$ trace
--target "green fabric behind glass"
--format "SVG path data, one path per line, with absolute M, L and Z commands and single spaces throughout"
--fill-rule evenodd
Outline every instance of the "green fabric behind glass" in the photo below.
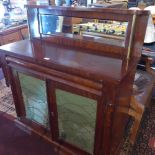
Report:
M 94 144 L 95 129 L 96 121 L 96 117 L 97 101 L 94 100 L 89 98 L 74 94 L 58 89 L 56 91 L 56 97 L 58 113 L 59 136 L 59 138 L 63 139 L 63 140 L 80 148 L 92 154 L 93 154 Z
M 47 128 L 49 128 L 48 108 L 47 101 L 46 89 L 45 85 L 45 81 L 20 73 L 18 73 L 21 87 L 22 91 L 22 93 L 24 101 L 26 113 L 26 118 L 27 118 L 36 122 L 46 127 Z

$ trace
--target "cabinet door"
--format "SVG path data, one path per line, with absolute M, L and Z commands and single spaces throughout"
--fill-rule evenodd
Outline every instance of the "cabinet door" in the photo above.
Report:
M 76 146 L 83 150 L 92 154 L 93 153 L 94 145 L 95 132 L 96 120 L 96 116 L 97 102 L 94 100 L 87 97 L 82 96 L 72 93 L 60 89 L 56 89 L 56 99 L 58 115 L 59 136 L 60 141 L 61 139 L 71 144 L 72 145 Z
M 53 101 L 55 98 L 56 109 L 57 115 L 58 137 L 57 139 L 59 143 L 67 147 L 69 147 L 80 152 L 84 152 L 80 154 L 94 154 L 95 150 L 96 136 L 97 114 L 98 104 L 98 100 L 97 98 L 93 98 L 89 93 L 84 93 L 86 92 L 82 90 L 78 90 L 78 88 L 71 87 L 66 85 L 61 85 L 60 83 L 59 87 L 56 83 L 57 86 L 54 88 L 55 96 L 54 94 Z M 53 81 L 52 88 L 55 83 Z
M 21 93 L 25 110 L 26 118 L 41 125 L 46 128 L 49 128 L 49 120 L 48 107 L 46 89 L 46 85 L 44 80 L 40 79 L 37 78 L 23 73 L 17 72 L 18 76 L 18 80 L 20 85 L 21 91 Z

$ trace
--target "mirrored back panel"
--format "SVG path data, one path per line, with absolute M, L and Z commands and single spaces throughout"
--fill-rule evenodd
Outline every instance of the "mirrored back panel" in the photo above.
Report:
M 73 37 L 78 39 L 81 36 L 86 39 L 91 40 L 91 39 L 95 41 L 96 42 L 102 43 L 106 42 L 107 44 L 110 43 L 110 40 L 116 40 L 115 44 L 117 44 L 117 40 L 118 41 L 121 43 L 120 46 L 124 46 L 128 22 L 113 21 L 109 20 L 105 20 L 91 19 L 70 17 L 58 16 L 47 14 L 41 14 L 39 17 L 40 23 L 39 28 L 40 26 L 40 32 L 42 36 L 44 35 L 48 36 L 55 35 L 61 35 L 61 33 L 65 34 L 69 34 L 65 36 L 72 37 Z
M 43 40 L 50 41 L 48 42 L 64 45 L 66 45 L 70 47 L 74 47 L 86 49 L 96 51 L 98 51 L 98 54 L 109 55 L 122 59 L 125 57 L 130 56 L 130 50 L 128 50 L 132 48 L 132 43 L 134 35 L 133 35 L 135 27 L 136 21 L 136 16 L 142 14 L 142 12 L 138 12 L 131 10 L 124 10 L 112 9 L 90 8 L 82 8 L 62 7 L 28 6 L 28 17 L 29 27 L 31 39 L 41 38 Z

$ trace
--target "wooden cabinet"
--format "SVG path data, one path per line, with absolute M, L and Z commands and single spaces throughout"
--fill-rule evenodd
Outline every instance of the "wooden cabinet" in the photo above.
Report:
M 153 15 L 153 21 L 155 25 L 155 15 Z
M 6 29 L 6 30 L 0 32 L 0 45 L 2 45 L 18 41 L 23 39 L 27 37 L 28 37 L 28 29 L 27 25 L 22 25 L 15 27 Z
M 21 29 L 22 39 L 24 39 L 28 38 L 29 35 L 28 28 L 27 26 Z
M 4 44 L 6 44 L 18 41 L 22 39 L 22 38 L 19 33 L 20 32 L 14 32 L 3 36 L 2 39 Z
M 55 149 L 56 153 L 60 155 L 60 153 L 70 155 L 105 155 L 118 154 L 122 143 L 125 130 L 129 117 L 127 113 L 129 109 L 135 73 L 138 61 L 139 61 L 142 47 L 149 13 L 146 11 L 124 10 L 100 9 L 40 6 L 33 6 L 28 6 L 29 29 L 31 34 L 31 40 L 25 40 L 11 44 L 5 45 L 0 47 L 0 57 L 2 61 L 2 66 L 6 80 L 11 86 L 19 124 L 49 141 Z M 88 18 L 90 19 L 113 20 L 126 21 L 128 24 L 125 39 L 120 41 L 115 38 L 111 40 L 106 38 L 98 38 L 78 36 L 70 34 L 57 33 L 56 30 L 49 34 L 42 34 L 39 27 L 44 25 L 39 23 L 40 16 L 52 16 L 60 16 Z M 55 22 L 53 21 L 44 22 L 46 26 L 48 22 Z
M 27 24 L 23 25 L 21 25 L 14 27 L 6 29 L 7 30 L 0 31 L 0 46 L 3 45 L 11 43 L 22 40 L 28 38 L 29 35 L 28 28 Z M 1 66 L 1 59 L 0 61 L 0 68 Z

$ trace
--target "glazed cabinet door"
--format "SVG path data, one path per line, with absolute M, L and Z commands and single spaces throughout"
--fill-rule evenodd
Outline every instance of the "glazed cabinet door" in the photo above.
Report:
M 54 110 L 52 113 L 56 112 L 54 116 L 56 121 L 55 121 L 57 125 L 55 129 L 57 133 L 56 141 L 60 144 L 68 148 L 70 148 L 76 151 L 81 155 L 97 155 L 97 150 L 96 150 L 100 142 L 99 137 L 97 137 L 97 133 L 95 132 L 99 132 L 101 131 L 96 128 L 103 126 L 98 122 L 101 120 L 98 120 L 99 116 L 99 104 L 100 101 L 97 96 L 86 91 L 78 88 L 74 85 L 71 86 L 54 81 L 52 81 L 50 86 L 52 91 L 50 92 L 54 92 L 52 95 L 52 101 L 53 106 L 52 110 Z
M 45 81 L 32 76 L 27 75 L 23 73 L 18 72 L 18 75 L 23 98 L 25 109 L 26 114 L 26 118 L 36 122 L 40 124 L 46 128 L 49 128 L 49 122 L 48 107 L 46 89 L 46 85 Z
M 94 145 L 95 130 L 96 122 L 96 117 L 97 103 L 95 100 L 66 91 L 65 91 L 61 89 L 56 89 L 56 99 L 58 115 L 58 123 L 59 135 L 59 139 L 75 146 L 92 154 L 93 153 Z
M 24 72 L 17 69 L 11 69 L 12 78 L 11 83 L 13 94 L 14 99 L 17 113 L 18 116 L 24 120 L 27 120 L 33 124 L 35 124 L 39 127 L 40 126 L 45 129 L 49 130 L 50 128 L 48 101 L 46 87 L 46 80 L 40 76 L 36 74 L 33 74 L 29 72 Z

